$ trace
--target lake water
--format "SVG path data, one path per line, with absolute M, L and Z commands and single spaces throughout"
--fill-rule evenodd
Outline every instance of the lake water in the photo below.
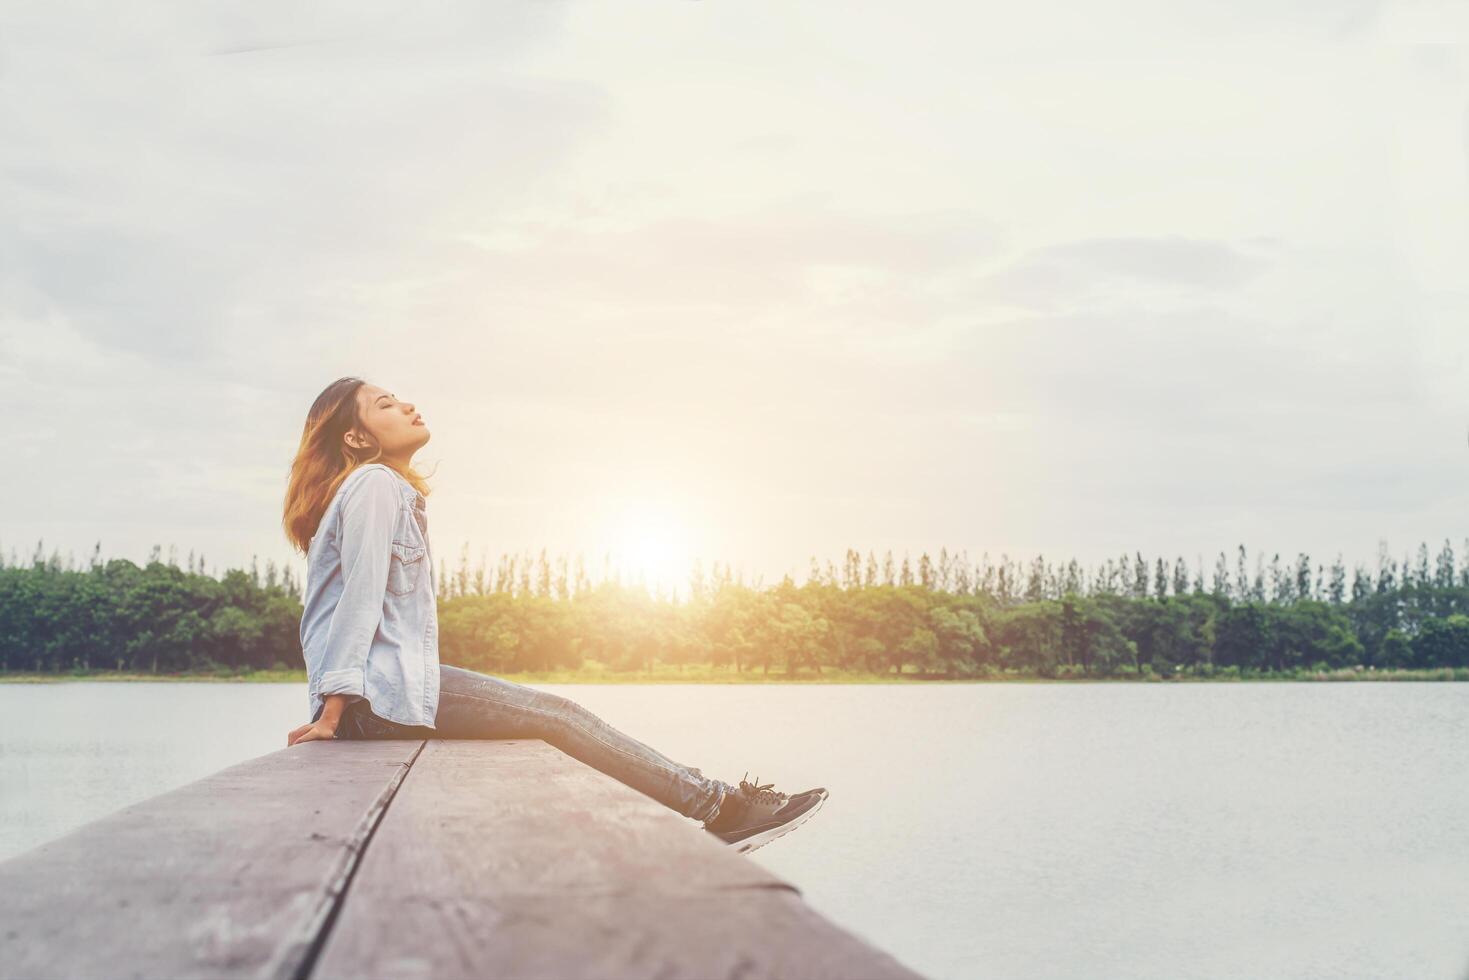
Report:
M 1469 948 L 1469 684 L 1280 684 L 1102 685 L 604 686 L 548 685 L 679 761 L 734 783 L 745 773 L 789 790 L 825 784 L 832 796 L 812 822 L 748 857 L 799 886 L 812 907 L 932 978 L 1466 977 Z M 68 682 L 43 685 L 0 685 L 0 860 L 107 813 L 284 745 L 286 732 L 307 719 L 305 685 Z

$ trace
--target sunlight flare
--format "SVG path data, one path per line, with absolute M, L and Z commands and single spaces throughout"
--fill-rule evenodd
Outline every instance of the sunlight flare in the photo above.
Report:
M 630 581 L 644 580 L 650 592 L 660 591 L 666 594 L 676 589 L 680 595 L 687 593 L 687 581 L 693 558 L 691 550 L 692 536 L 686 519 L 671 503 L 655 501 L 635 501 L 626 504 L 616 518 L 612 535 L 612 564 Z

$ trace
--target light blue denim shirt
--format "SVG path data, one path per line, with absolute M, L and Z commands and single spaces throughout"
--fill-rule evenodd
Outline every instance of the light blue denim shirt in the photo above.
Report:
M 439 697 L 438 629 L 432 554 L 428 543 L 425 498 L 404 478 L 385 464 L 373 463 L 356 467 L 341 483 L 310 542 L 300 637 L 308 674 L 308 693 L 313 720 L 317 719 L 327 694 L 345 694 L 367 700 L 374 715 L 404 725 L 434 727 Z

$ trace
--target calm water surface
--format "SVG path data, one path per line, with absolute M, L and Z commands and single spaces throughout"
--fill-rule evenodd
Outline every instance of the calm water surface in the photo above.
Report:
M 799 886 L 812 906 L 931 978 L 1093 977 L 1466 977 L 1469 945 L 1469 684 L 1342 684 L 822 686 L 549 686 L 685 764 L 734 783 L 745 773 L 790 790 L 825 784 L 832 796 L 811 823 L 749 857 Z M 43 685 L 0 685 L 0 860 L 110 812 L 284 745 L 286 732 L 307 719 L 305 685 L 68 682 Z

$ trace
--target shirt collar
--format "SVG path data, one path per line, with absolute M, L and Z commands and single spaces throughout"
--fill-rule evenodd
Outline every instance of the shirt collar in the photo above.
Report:
M 426 502 L 424 496 L 405 478 L 397 471 L 385 464 L 375 463 L 366 465 L 381 466 L 391 474 L 397 482 L 400 494 L 405 502 L 420 512 L 426 512 Z

